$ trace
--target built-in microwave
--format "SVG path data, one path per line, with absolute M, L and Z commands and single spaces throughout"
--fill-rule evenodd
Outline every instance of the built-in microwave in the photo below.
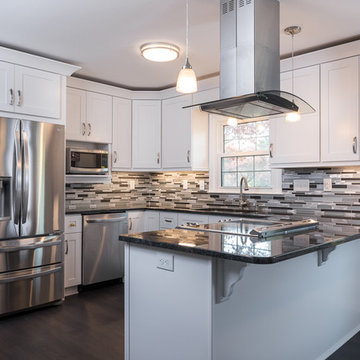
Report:
M 73 148 L 66 148 L 66 174 L 79 174 L 102 175 L 108 175 L 109 171 L 109 155 L 108 151 L 104 150 L 96 150 Z

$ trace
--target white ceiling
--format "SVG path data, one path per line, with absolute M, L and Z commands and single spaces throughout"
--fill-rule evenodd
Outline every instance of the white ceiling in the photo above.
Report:
M 1 2 L 0 44 L 6 46 L 65 61 L 82 66 L 78 76 L 132 88 L 164 88 L 175 83 L 177 74 L 184 61 L 185 29 L 185 0 L 59 0 L 55 1 L 43 0 L 11 0 Z M 354 38 L 360 38 L 360 0 L 280 0 L 281 18 L 280 31 L 290 25 L 300 25 L 304 29 L 295 39 L 295 48 L 298 53 Z M 198 77 L 203 77 L 219 72 L 219 0 L 190 0 L 190 61 Z M 172 63 L 151 63 L 139 55 L 139 45 L 151 41 L 164 41 L 174 43 L 181 48 L 181 57 Z M 291 38 L 281 33 L 280 41 L 281 45 L 280 50 L 282 56 L 287 56 L 291 48 Z

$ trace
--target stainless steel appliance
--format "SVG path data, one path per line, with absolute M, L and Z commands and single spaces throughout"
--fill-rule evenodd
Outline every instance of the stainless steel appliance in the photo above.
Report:
M 63 298 L 63 243 L 64 209 L 64 126 L 38 122 L 6 118 L 0 118 L 0 133 L 1 137 L 0 158 L 0 314 L 16 311 L 58 300 Z
M 82 174 L 103 175 L 107 175 L 109 172 L 108 163 L 109 165 L 109 156 L 108 151 L 102 150 L 92 150 L 84 148 L 66 148 L 66 174 Z
M 128 232 L 128 215 L 124 212 L 122 213 L 114 213 L 90 215 L 83 216 L 83 240 L 82 263 L 82 284 L 87 285 L 123 277 L 124 269 L 124 250 L 123 243 L 119 241 L 119 235 Z

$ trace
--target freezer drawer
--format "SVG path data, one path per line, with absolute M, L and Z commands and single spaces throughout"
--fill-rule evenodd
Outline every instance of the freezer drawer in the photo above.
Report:
M 63 243 L 64 235 L 55 235 L 53 236 L 48 236 L 0 241 L 0 272 L 11 271 L 52 264 L 63 262 Z
M 123 277 L 124 257 L 124 252 L 123 243 L 119 241 L 119 235 L 128 232 L 127 215 L 124 211 L 124 213 L 115 213 L 83 216 L 83 229 L 82 274 L 82 284 L 87 285 Z
M 64 294 L 63 281 L 64 272 L 62 263 L 35 268 L 10 272 L 0 274 L 0 315 L 7 313 L 25 309 L 62 299 Z

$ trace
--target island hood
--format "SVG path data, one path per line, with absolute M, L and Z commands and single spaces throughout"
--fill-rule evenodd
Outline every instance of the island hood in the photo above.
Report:
M 201 110 L 208 112 L 241 119 L 249 119 L 299 111 L 304 114 L 316 111 L 308 103 L 291 93 L 280 91 L 280 66 L 279 43 L 279 0 L 220 0 L 220 100 L 199 104 L 192 106 L 200 106 Z

